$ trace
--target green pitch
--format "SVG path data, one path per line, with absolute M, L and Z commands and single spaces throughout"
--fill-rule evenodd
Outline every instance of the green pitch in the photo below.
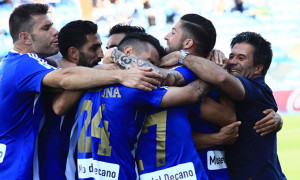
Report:
M 299 114 L 286 115 L 282 115 L 283 121 L 284 121 L 282 130 L 277 134 L 277 140 L 278 154 L 282 169 L 288 180 L 300 180 L 300 114 L 298 113 Z

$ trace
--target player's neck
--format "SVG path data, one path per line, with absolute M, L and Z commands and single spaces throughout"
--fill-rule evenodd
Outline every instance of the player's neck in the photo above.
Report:
M 77 66 L 75 63 L 71 62 L 64 58 L 62 58 L 56 61 L 58 67 L 63 68 L 72 67 Z
M 34 53 L 30 47 L 19 44 L 15 43 L 17 44 L 14 44 L 13 50 L 14 50 L 19 53 L 22 54 L 30 53 Z

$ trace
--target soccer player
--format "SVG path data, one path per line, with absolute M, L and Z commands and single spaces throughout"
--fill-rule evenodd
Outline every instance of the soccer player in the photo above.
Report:
M 218 86 L 234 100 L 237 116 L 237 120 L 242 122 L 239 131 L 239 136 L 236 142 L 232 145 L 227 146 L 226 151 L 226 160 L 229 170 L 231 179 L 286 179 L 281 169 L 277 154 L 276 132 L 269 133 L 268 135 L 262 136 L 256 133 L 253 129 L 254 124 L 259 120 L 264 117 L 263 111 L 270 108 L 277 112 L 277 106 L 273 96 L 272 91 L 265 82 L 264 78 L 271 63 L 272 57 L 272 51 L 270 42 L 266 41 L 261 35 L 253 32 L 243 32 L 234 37 L 231 43 L 231 54 L 230 52 L 227 72 L 215 64 L 202 58 L 191 55 L 186 56 L 181 63 L 193 71 L 201 79 Z M 164 65 L 172 65 L 178 63 L 178 56 L 164 62 Z
M 167 115 L 164 120 L 162 117 L 159 121 L 157 116 L 164 111 L 158 110 L 150 113 L 145 122 L 143 130 L 139 139 L 138 148 L 138 154 L 140 171 L 141 177 L 146 179 L 150 177 L 156 178 L 160 177 L 171 176 L 186 177 L 191 172 L 186 169 L 190 158 L 196 159 L 198 155 L 195 149 L 193 140 L 191 136 L 192 133 L 189 121 L 190 114 L 189 113 L 190 109 L 185 107 L 178 108 L 169 108 L 165 110 Z M 175 50 L 182 49 L 187 50 L 183 53 L 190 53 L 198 56 L 207 57 L 215 45 L 216 37 L 216 32 L 212 23 L 208 20 L 196 14 L 188 14 L 183 16 L 180 20 L 165 37 L 167 41 L 168 47 L 166 48 L 167 52 L 171 52 Z M 230 115 L 225 114 L 221 117 L 223 121 L 227 121 L 227 125 L 235 121 L 233 108 L 227 110 L 223 108 L 224 113 L 229 112 Z M 213 109 L 214 113 L 213 117 L 220 121 L 221 110 Z M 236 122 L 228 127 L 234 130 L 240 123 Z M 153 122 L 159 123 L 160 126 L 155 131 Z M 204 166 L 196 167 L 194 168 L 198 171 L 204 169 Z M 199 106 L 192 108 L 199 112 Z M 152 143 L 155 136 L 157 138 L 156 143 Z M 236 131 L 230 138 L 235 138 Z M 196 178 L 201 180 L 201 176 Z M 207 96 L 205 102 L 209 99 Z M 165 127 L 161 125 L 165 123 Z M 183 54 L 182 57 L 183 57 L 187 54 Z M 209 104 L 207 102 L 204 106 Z M 165 141 L 162 140 L 164 136 Z
M 69 110 L 64 116 L 57 116 L 54 112 L 61 114 L 56 110 L 58 109 L 61 93 L 54 98 L 54 93 L 47 96 L 45 104 L 46 112 L 46 120 L 39 134 L 38 142 L 39 177 L 42 179 L 75 179 L 76 173 L 76 165 L 74 160 L 74 156 L 77 143 L 77 131 L 73 130 L 76 129 L 75 116 L 79 100 L 84 91 L 71 91 L 67 93 L 69 101 L 74 101 L 73 108 Z M 98 27 L 94 22 L 78 20 L 69 23 L 62 27 L 58 35 L 59 49 L 63 57 L 53 62 L 54 65 L 63 68 L 78 66 L 93 67 L 98 64 L 103 56 L 102 46 L 102 42 L 98 33 L 97 34 Z M 52 101 L 53 105 L 54 110 L 52 110 Z
M 106 49 L 109 49 L 113 47 L 117 47 L 118 45 L 121 41 L 127 34 L 136 32 L 140 32 L 144 33 L 145 31 L 145 29 L 143 27 L 139 26 L 135 26 L 120 24 L 116 24 L 110 29 L 109 34 L 109 39 L 106 46 Z
M 22 178 L 23 179 L 32 179 L 34 146 L 39 128 L 39 123 L 42 119 L 44 110 L 43 105 L 43 99 L 38 97 L 46 90 L 57 89 L 84 89 L 95 87 L 106 84 L 111 84 L 117 82 L 148 90 L 156 87 L 147 82 L 158 83 L 155 79 L 144 77 L 141 78 L 143 84 L 139 84 L 126 80 L 123 76 L 127 72 L 117 71 L 104 71 L 88 68 L 78 67 L 62 69 L 57 69 L 47 64 L 46 60 L 40 59 L 56 54 L 58 51 L 57 30 L 52 26 L 52 22 L 47 15 L 48 10 L 48 6 L 43 4 L 29 4 L 19 5 L 11 14 L 9 20 L 9 25 L 10 33 L 13 39 L 14 47 L 2 61 L 0 68 L 0 121 L 1 125 L 0 130 L 0 149 L 1 153 L 0 162 L 0 179 L 4 179 L 8 177 L 12 179 Z M 150 72 L 137 72 L 138 76 L 145 75 L 149 77 L 160 78 L 160 75 Z
M 122 179 L 136 179 L 134 156 L 130 153 L 134 149 L 135 137 L 137 131 L 136 126 L 140 124 L 145 119 L 136 119 L 138 111 L 143 107 L 156 107 L 175 106 L 184 103 L 196 102 L 199 96 L 204 95 L 207 90 L 205 84 L 201 83 L 192 83 L 192 86 L 188 85 L 180 88 L 176 87 L 172 87 L 167 90 L 159 87 L 157 91 L 147 92 L 125 87 L 121 85 L 105 86 L 101 88 L 92 90 L 86 93 L 80 101 L 78 123 L 79 134 L 78 143 L 78 171 L 80 179 L 89 178 L 102 178 L 106 177 Z M 144 33 L 133 33 L 126 36 L 119 45 L 120 50 L 129 55 L 124 55 L 125 61 L 130 61 L 132 56 L 145 59 L 149 61 L 158 61 L 160 57 L 158 49 L 163 49 L 159 44 L 158 40 L 151 36 Z M 195 168 L 192 162 L 187 166 L 191 170 L 200 167 L 196 172 L 202 171 L 201 177 L 205 178 L 206 174 L 201 167 L 201 162 L 195 151 L 192 161 L 197 165 Z M 195 169 L 192 174 L 195 178 Z M 188 143 L 190 147 L 193 143 Z M 191 133 L 190 138 L 192 142 Z

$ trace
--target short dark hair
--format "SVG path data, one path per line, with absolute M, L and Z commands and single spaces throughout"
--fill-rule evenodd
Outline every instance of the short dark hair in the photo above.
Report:
M 187 14 L 183 16 L 180 19 L 182 22 L 181 28 L 182 26 L 185 37 L 182 38 L 187 38 L 189 37 L 193 39 L 195 43 L 195 50 L 197 54 L 203 57 L 207 57 L 212 49 L 214 48 L 216 41 L 216 36 L 217 36 L 215 27 L 214 26 L 211 21 L 197 14 Z
M 118 34 L 123 33 L 127 35 L 127 34 L 135 32 L 140 32 L 145 33 L 145 29 L 143 27 L 139 26 L 132 26 L 128 24 L 122 24 L 120 23 L 115 25 L 110 29 L 109 33 L 109 37 L 110 36 L 114 34 Z
M 137 51 L 137 53 L 141 53 L 141 50 L 143 50 L 147 49 L 147 45 L 146 44 L 147 42 L 154 46 L 158 52 L 159 54 L 159 58 L 161 58 L 166 55 L 166 51 L 165 50 L 161 45 L 158 39 L 157 39 L 153 36 L 149 34 L 141 32 L 136 32 L 134 33 L 130 33 L 124 37 L 122 41 L 120 42 L 118 47 L 120 50 L 124 50 L 125 46 L 130 45 L 134 46 L 135 51 Z
M 29 4 L 23 4 L 14 9 L 9 19 L 9 28 L 10 34 L 13 40 L 13 42 L 16 42 L 19 38 L 19 34 L 22 32 L 26 32 L 31 33 L 33 27 L 35 23 L 33 20 L 32 16 L 39 15 L 45 15 L 48 13 L 49 7 L 47 4 L 31 3 L 27 3 Z
M 237 34 L 232 40 L 230 45 L 232 49 L 233 48 L 235 44 L 246 43 L 251 45 L 254 47 L 253 60 L 253 65 L 255 66 L 259 64 L 263 64 L 263 68 L 262 73 L 264 75 L 266 74 L 269 68 L 272 61 L 272 57 L 273 55 L 271 45 L 271 43 L 264 39 L 260 34 L 253 32 L 244 32 Z
M 73 46 L 74 47 L 78 49 L 81 49 L 83 45 L 87 42 L 87 37 L 85 36 L 90 34 L 92 35 L 97 33 L 98 28 L 97 24 L 94 23 L 90 21 L 82 20 L 75 20 L 77 21 L 72 21 L 67 24 L 63 27 L 61 29 L 58 35 L 58 39 L 59 47 L 60 52 L 64 58 L 67 58 L 68 54 L 68 49 Z

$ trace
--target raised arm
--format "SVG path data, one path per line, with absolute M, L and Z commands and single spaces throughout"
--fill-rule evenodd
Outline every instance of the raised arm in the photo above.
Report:
M 176 71 L 169 69 L 165 69 L 159 68 L 155 66 L 151 63 L 145 60 L 129 56 L 120 51 L 116 48 L 110 48 L 106 53 L 104 58 L 104 62 L 107 63 L 115 63 L 119 68 L 123 69 L 127 69 L 143 67 L 151 67 L 153 72 L 155 72 L 162 75 L 162 78 L 161 85 L 175 86 L 182 85 L 185 81 L 184 77 L 177 71 Z
M 212 84 L 218 86 L 233 99 L 238 100 L 242 100 L 245 96 L 245 91 L 243 86 L 239 79 L 233 76 L 224 70 L 224 69 L 213 62 L 201 57 L 191 55 L 187 55 L 183 61 L 183 65 L 185 66 L 195 73 L 198 77 L 200 79 L 204 81 Z M 178 61 L 180 56 L 180 52 L 172 52 L 172 59 L 167 59 L 163 58 L 160 64 L 160 67 L 164 67 L 171 66 L 175 64 L 178 64 Z

